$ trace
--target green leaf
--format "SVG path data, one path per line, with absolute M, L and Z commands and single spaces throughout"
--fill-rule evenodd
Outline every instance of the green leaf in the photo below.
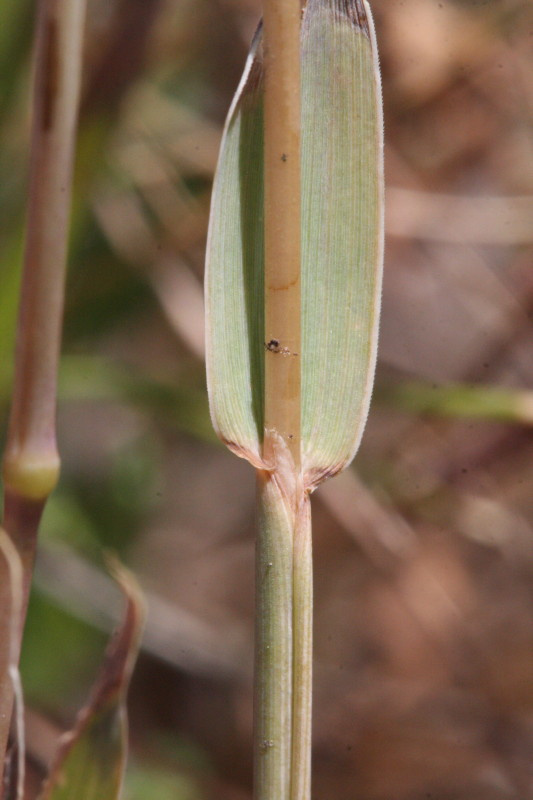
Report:
M 231 449 L 253 461 L 259 461 L 263 427 L 264 316 L 263 289 L 263 129 L 262 66 L 258 51 L 261 35 L 257 32 L 245 70 L 227 119 L 213 191 L 206 261 L 206 362 L 210 406 L 214 427 L 220 437 Z
M 379 390 L 377 399 L 404 410 L 414 413 L 448 417 L 466 418 L 514 423 L 533 426 L 533 391 L 508 387 L 466 384 L 447 384 L 442 386 L 414 381 L 408 381 L 400 384 L 382 386 Z
M 383 251 L 383 191 L 381 94 L 375 37 L 368 4 L 362 0 L 308 0 L 302 23 L 302 354 L 302 463 L 308 488 L 342 469 L 355 454 L 366 422 L 375 365 Z M 218 434 L 234 451 L 260 466 L 263 431 L 263 378 L 265 345 L 263 313 L 263 199 L 262 58 L 260 33 L 256 36 L 241 83 L 227 119 L 213 192 L 206 274 L 207 364 L 211 415 Z
M 201 800 L 202 794 L 193 779 L 187 775 L 174 774 L 163 769 L 151 768 L 137 766 L 135 770 L 128 770 L 128 774 L 126 786 L 126 800 Z
M 122 364 L 92 356 L 66 355 L 61 360 L 59 383 L 60 399 L 64 401 L 117 401 L 133 405 L 154 416 L 157 420 L 176 427 L 177 429 L 208 441 L 213 441 L 214 437 L 210 425 L 204 392 L 191 386 L 179 387 L 171 380 L 157 380 L 133 370 Z
M 302 333 L 302 441 L 304 466 L 313 474 L 312 483 L 343 468 L 355 454 L 366 421 L 374 370 L 381 284 L 383 191 L 382 180 L 382 125 L 376 51 L 372 25 L 358 2 L 311 0 L 303 24 L 303 54 L 302 123 L 302 249 L 303 328 Z
M 87 706 L 81 711 L 73 730 L 64 737 L 49 777 L 45 783 L 39 800 L 118 800 L 121 791 L 127 752 L 126 694 L 139 645 L 144 616 L 143 603 L 139 589 L 129 573 L 115 565 L 113 571 L 126 596 L 127 604 L 125 619 L 117 636 L 111 641 L 98 679 L 95 684 Z

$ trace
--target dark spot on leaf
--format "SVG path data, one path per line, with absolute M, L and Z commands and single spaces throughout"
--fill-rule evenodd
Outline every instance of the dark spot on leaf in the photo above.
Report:
M 368 37 L 370 33 L 369 24 L 365 8 L 364 7 L 363 0 L 340 0 L 337 13 L 346 17 L 358 29 Z

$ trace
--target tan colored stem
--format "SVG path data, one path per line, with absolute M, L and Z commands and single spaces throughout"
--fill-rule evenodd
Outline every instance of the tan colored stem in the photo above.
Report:
M 55 428 L 57 367 L 59 358 L 72 171 L 79 93 L 86 0 L 39 0 L 36 35 L 36 55 L 28 219 L 16 348 L 14 385 L 6 448 L 3 463 L 4 495 L 4 527 L 15 545 L 22 560 L 23 578 L 22 617 L 27 606 L 39 521 L 47 498 L 57 482 L 59 467 Z M 0 684 L 5 690 L 1 705 L 0 724 L 0 758 L 5 750 L 9 728 L 12 693 L 0 674 Z M 0 649 L 7 647 L 3 640 Z
M 260 477 L 261 522 L 257 550 L 257 582 L 255 800 L 308 800 L 310 754 L 310 644 L 309 565 L 305 557 L 310 536 L 309 517 L 301 480 L 301 308 L 300 75 L 300 0 L 264 0 L 264 59 L 265 77 L 264 110 L 265 254 L 265 383 L 263 456 L 273 471 Z
M 300 319 L 300 84 L 300 0 L 264 0 L 265 91 L 264 104 L 265 245 L 265 431 L 264 454 L 267 462 L 271 456 L 269 431 L 276 431 L 285 440 L 298 471 L 300 462 L 300 357 L 301 348 Z

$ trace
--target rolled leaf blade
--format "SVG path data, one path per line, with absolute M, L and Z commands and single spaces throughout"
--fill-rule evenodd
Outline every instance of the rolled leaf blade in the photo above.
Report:
M 302 265 L 302 342 L 301 353 L 302 405 L 302 464 L 308 489 L 342 469 L 353 458 L 360 441 L 368 411 L 376 358 L 383 252 L 383 140 L 380 81 L 376 43 L 370 9 L 366 0 L 308 0 L 303 13 L 301 59 L 302 95 Z M 260 467 L 263 432 L 263 380 L 265 347 L 263 296 L 263 140 L 262 119 L 263 71 L 259 31 L 226 123 L 213 192 L 206 266 L 207 369 L 211 415 L 218 435 L 233 450 Z M 277 358 L 289 357 L 281 343 L 274 343 Z

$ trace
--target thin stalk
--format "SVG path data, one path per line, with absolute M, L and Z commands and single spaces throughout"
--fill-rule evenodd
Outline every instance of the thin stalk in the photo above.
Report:
M 309 800 L 311 780 L 312 643 L 313 593 L 310 499 L 299 476 L 294 476 L 284 443 L 279 436 L 275 455 L 277 470 L 258 472 L 259 502 L 259 530 L 256 551 L 256 663 L 255 686 L 255 800 Z
M 347 466 L 357 451 L 368 409 L 376 351 L 383 248 L 383 215 L 382 120 L 377 49 L 368 0 L 264 0 L 264 27 L 256 35 L 225 126 L 212 198 L 206 265 L 207 374 L 211 414 L 217 434 L 230 449 L 258 468 L 260 526 L 257 548 L 257 626 L 255 720 L 255 800 L 310 800 L 312 603 L 311 529 L 308 495 L 311 489 Z M 264 401 L 264 430 L 258 435 L 258 392 Z M 261 330 L 260 286 L 264 284 L 265 328 Z M 264 237 L 261 226 L 264 176 Z M 305 6 L 300 37 L 300 5 Z M 300 154 L 300 126 L 304 139 Z M 300 276 L 300 250 L 304 267 Z
M 15 359 L 15 377 L 3 470 L 4 488 L 4 526 L 19 552 L 23 569 L 23 617 L 27 604 L 39 522 L 47 498 L 57 482 L 60 467 L 55 430 L 57 369 L 59 357 L 73 157 L 74 151 L 82 57 L 83 33 L 86 0 L 40 0 L 37 11 L 35 82 L 34 90 L 28 219 Z M 6 712 L 0 719 L 0 753 L 4 752 L 8 734 L 10 714 Z M 4 709 L 10 709 L 11 700 L 8 696 L 3 704 Z
M 262 800 L 307 800 L 309 790 L 310 738 L 310 667 L 311 573 L 308 559 L 310 536 L 308 507 L 301 474 L 301 280 L 300 105 L 300 0 L 264 0 L 264 87 L 265 329 L 264 461 L 271 469 L 259 473 L 260 522 L 257 548 L 256 599 L 255 799 Z
M 311 789 L 312 680 L 313 585 L 311 520 L 309 495 L 305 492 L 301 497 L 294 533 L 293 570 L 293 687 L 292 710 L 291 777 L 290 800 L 309 800 Z
M 293 552 L 293 514 L 280 485 L 272 473 L 260 471 L 258 475 L 259 527 L 256 550 L 256 606 L 254 728 L 254 800 L 289 800 L 290 791 L 292 715 L 292 578 Z

